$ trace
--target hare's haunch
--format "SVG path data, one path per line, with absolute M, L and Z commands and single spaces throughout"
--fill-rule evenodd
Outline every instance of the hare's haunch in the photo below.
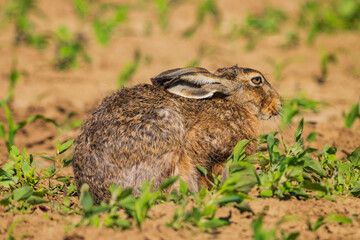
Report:
M 279 94 L 275 91 L 260 72 L 252 69 L 235 66 L 226 68 L 221 68 L 212 73 L 203 68 L 181 68 L 166 71 L 151 79 L 154 85 L 139 85 L 132 88 L 125 88 L 104 99 L 96 109 L 84 123 L 76 143 L 73 160 L 75 178 L 79 191 L 82 184 L 88 183 L 90 192 L 97 204 L 102 200 L 108 200 L 110 196 L 108 189 L 112 183 L 124 187 L 133 187 L 135 196 L 140 194 L 140 186 L 145 181 L 153 182 L 156 188 L 165 179 L 178 174 L 189 186 L 191 191 L 197 191 L 205 182 L 195 165 L 203 166 L 209 173 L 221 174 L 224 164 L 237 142 L 243 139 L 252 139 L 257 137 L 259 119 L 267 119 L 279 113 L 281 109 L 281 102 Z M 256 143 L 251 143 L 246 150 L 247 154 L 253 153 L 256 147 Z

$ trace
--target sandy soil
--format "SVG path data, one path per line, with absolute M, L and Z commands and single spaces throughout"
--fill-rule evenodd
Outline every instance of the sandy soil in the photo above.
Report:
M 344 158 L 360 144 L 360 120 L 350 130 L 343 127 L 343 112 L 349 111 L 351 105 L 360 100 L 360 75 L 354 70 L 360 68 L 360 47 L 359 34 L 355 32 L 344 32 L 331 35 L 322 35 L 317 38 L 313 46 L 306 46 L 305 41 L 306 32 L 300 31 L 300 45 L 296 48 L 285 50 L 279 46 L 285 42 L 285 33 L 296 26 L 291 21 L 283 26 L 280 33 L 264 37 L 253 51 L 245 51 L 246 40 L 241 38 L 231 39 L 226 37 L 235 23 L 240 24 L 248 12 L 260 11 L 264 5 L 269 4 L 284 10 L 291 16 L 295 16 L 302 1 L 238 1 L 224 0 L 218 1 L 222 21 L 218 30 L 214 30 L 212 19 L 207 19 L 192 38 L 182 38 L 182 32 L 192 25 L 195 19 L 196 5 L 191 1 L 183 1 L 169 10 L 169 29 L 164 32 L 158 26 L 155 7 L 148 3 L 145 8 L 131 8 L 127 23 L 120 27 L 106 47 L 99 46 L 95 41 L 89 24 L 80 24 L 75 15 L 70 1 L 54 1 L 50 4 L 44 0 L 39 0 L 39 6 L 47 16 L 43 18 L 34 18 L 37 24 L 37 29 L 42 31 L 53 30 L 60 26 L 65 26 L 74 31 L 82 33 L 87 40 L 87 50 L 92 59 L 92 64 L 81 63 L 81 67 L 74 70 L 62 72 L 55 71 L 51 65 L 56 47 L 51 45 L 42 52 L 26 46 L 12 46 L 13 30 L 10 26 L 3 26 L 0 35 L 0 100 L 5 96 L 8 86 L 7 76 L 13 59 L 17 59 L 19 69 L 26 72 L 26 76 L 21 78 L 16 88 L 14 100 L 10 106 L 16 121 L 20 121 L 31 115 L 40 114 L 63 123 L 70 112 L 76 112 L 75 119 L 84 119 L 98 101 L 115 90 L 117 77 L 125 63 L 131 61 L 136 50 L 141 51 L 142 57 L 139 69 L 126 85 L 131 86 L 141 83 L 150 83 L 150 78 L 167 69 L 185 66 L 198 57 L 201 48 L 206 49 L 199 65 L 209 69 L 237 64 L 241 66 L 257 69 L 264 73 L 273 86 L 284 96 L 294 96 L 297 91 L 306 92 L 312 99 L 329 103 L 328 107 L 322 107 L 319 113 L 305 113 L 305 120 L 312 123 L 305 125 L 305 136 L 314 131 L 318 133 L 317 140 L 310 146 L 321 149 L 327 143 L 338 148 L 338 158 Z M 0 208 L 0 238 L 5 238 L 12 221 L 22 218 L 26 219 L 15 229 L 14 235 L 19 239 L 178 239 L 251 239 L 253 234 L 249 225 L 256 215 L 249 213 L 241 213 L 233 208 L 223 208 L 218 211 L 219 216 L 227 217 L 231 213 L 231 225 L 220 229 L 211 235 L 194 230 L 174 231 L 164 225 L 171 217 L 176 206 L 169 204 L 154 207 L 149 215 L 154 219 L 145 221 L 142 231 L 132 228 L 125 231 L 91 227 L 81 227 L 75 230 L 64 231 L 70 222 L 79 221 L 79 216 L 64 217 L 54 212 L 49 212 L 49 219 L 45 218 L 45 213 L 38 208 L 31 214 L 25 215 L 5 212 L 5 208 Z M 266 228 L 271 230 L 279 219 L 286 215 L 298 215 L 300 220 L 283 224 L 279 227 L 289 232 L 300 232 L 299 239 L 360 239 L 360 200 L 350 197 L 343 197 L 334 202 L 323 200 L 312 200 L 302 201 L 294 199 L 283 201 L 275 199 L 257 199 L 249 203 L 255 214 L 260 213 L 266 205 L 269 209 L 265 218 Z M 64 141 L 77 137 L 78 129 L 60 132 L 52 125 L 39 120 L 29 124 L 16 135 L 15 144 L 20 149 L 26 147 L 30 153 L 54 153 L 56 140 Z M 353 219 L 353 226 L 336 223 L 327 223 L 315 232 L 309 231 L 306 225 L 307 221 L 315 222 L 318 218 L 332 212 L 340 213 Z M 319 50 L 322 48 L 336 53 L 337 63 L 329 65 L 329 73 L 325 83 L 319 84 L 316 79 L 320 75 Z M 284 60 L 288 62 L 279 81 L 274 80 L 274 70 L 268 58 L 278 61 Z M 278 121 L 267 121 L 261 123 L 261 132 L 267 132 L 278 129 Z M 8 160 L 5 144 L 0 140 L 0 166 Z M 290 142 L 296 128 L 295 124 L 286 128 L 283 134 L 286 140 Z M 43 167 L 48 167 L 51 163 L 41 159 L 36 159 Z M 6 121 L 4 109 L 0 108 L 0 121 Z M 73 175 L 70 167 L 61 173 Z M 150 35 L 146 31 L 148 25 L 152 26 Z M 1 7 L 6 1 L 0 1 Z

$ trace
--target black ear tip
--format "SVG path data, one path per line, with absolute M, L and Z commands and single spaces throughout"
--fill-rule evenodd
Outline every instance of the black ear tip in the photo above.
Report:
M 151 78 L 151 81 L 154 86 L 160 86 L 160 85 L 156 78 Z

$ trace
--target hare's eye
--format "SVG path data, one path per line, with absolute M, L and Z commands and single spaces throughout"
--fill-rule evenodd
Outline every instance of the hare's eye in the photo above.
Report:
M 253 84 L 258 86 L 262 84 L 262 78 L 258 76 L 257 77 L 253 77 L 251 80 L 251 81 Z

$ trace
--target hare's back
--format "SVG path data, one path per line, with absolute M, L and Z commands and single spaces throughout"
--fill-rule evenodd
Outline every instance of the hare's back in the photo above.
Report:
M 162 90 L 150 85 L 140 85 L 133 88 L 126 88 L 104 99 L 103 101 L 91 115 L 89 119 L 85 121 L 78 142 L 89 142 L 86 151 L 93 152 L 101 159 L 109 159 L 114 162 L 120 167 L 132 165 L 163 154 L 170 151 L 168 149 L 179 145 L 184 138 L 184 121 L 181 115 L 172 105 L 168 98 L 171 95 Z

